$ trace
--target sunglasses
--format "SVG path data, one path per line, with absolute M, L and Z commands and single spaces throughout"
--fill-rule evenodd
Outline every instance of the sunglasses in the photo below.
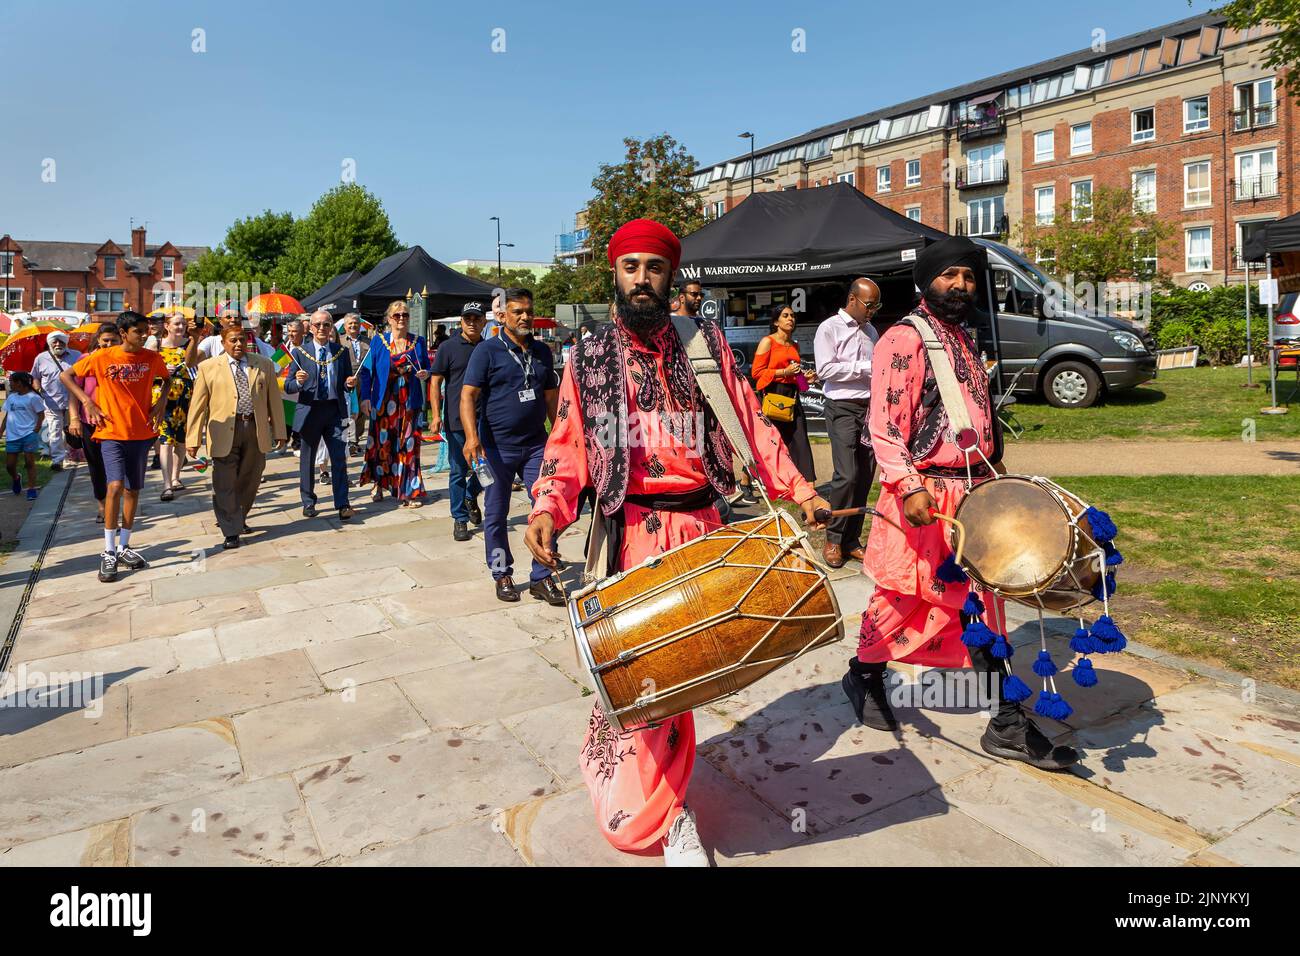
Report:
M 409 312 L 401 312 L 397 313 L 392 313 L 389 318 L 409 318 Z

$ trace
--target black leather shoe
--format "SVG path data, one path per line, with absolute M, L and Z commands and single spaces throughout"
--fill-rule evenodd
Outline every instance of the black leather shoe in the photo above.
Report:
M 317 514 L 315 505 L 308 505 L 303 508 L 303 516 L 309 518 L 314 518 Z
M 222 545 L 223 549 L 228 550 L 238 548 L 240 545 L 240 541 L 238 535 L 232 535 L 230 536 L 226 536 Z
M 990 722 L 981 738 L 981 747 L 988 754 L 1006 759 L 1022 761 L 1045 771 L 1064 771 L 1078 761 L 1079 755 L 1075 749 L 1064 745 L 1054 746 L 1032 721 L 1023 716 L 1019 723 L 999 729 Z
M 458 542 L 468 541 L 473 537 L 468 528 L 466 523 L 462 521 L 455 521 L 453 531 L 453 539 Z
M 511 576 L 504 576 L 496 580 L 495 588 L 497 598 L 502 601 L 507 602 L 518 602 L 520 597 L 514 586 Z
M 853 708 L 856 718 L 865 726 L 887 732 L 897 730 L 898 724 L 887 698 L 887 688 L 884 672 L 870 675 L 862 675 L 849 671 L 843 677 L 841 685 Z
M 471 497 L 466 499 L 466 507 L 470 520 L 476 527 L 481 525 L 483 521 L 483 516 L 476 498 Z
M 536 599 L 545 600 L 549 605 L 558 607 L 566 605 L 567 601 L 557 585 L 553 577 L 548 577 L 539 581 L 530 582 L 529 593 Z

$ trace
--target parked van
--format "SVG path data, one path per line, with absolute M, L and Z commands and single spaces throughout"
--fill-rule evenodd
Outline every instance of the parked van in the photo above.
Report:
M 1130 322 L 1080 307 L 1068 294 L 1053 296 L 1051 309 L 1046 308 L 1049 279 L 1033 264 L 1007 246 L 990 240 L 974 239 L 988 250 L 998 313 L 998 335 L 1003 364 L 1003 387 L 1009 387 L 1017 373 L 1022 373 L 1014 386 L 1016 394 L 1040 394 L 1055 407 L 1088 408 L 1107 392 L 1134 387 L 1157 377 L 1154 338 Z

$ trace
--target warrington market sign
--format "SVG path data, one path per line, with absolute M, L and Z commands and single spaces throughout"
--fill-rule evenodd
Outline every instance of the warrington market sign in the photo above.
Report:
M 833 268 L 833 263 L 819 263 L 811 264 L 805 261 L 761 264 L 693 265 L 684 265 L 679 268 L 683 280 L 694 279 L 698 280 L 750 276 L 768 276 L 823 271 Z

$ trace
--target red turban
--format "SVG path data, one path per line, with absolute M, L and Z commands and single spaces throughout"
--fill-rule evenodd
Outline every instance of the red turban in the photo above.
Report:
M 681 256 L 681 242 L 672 231 L 657 221 L 641 218 L 627 222 L 614 233 L 608 245 L 608 258 L 612 267 L 620 256 L 632 253 L 646 253 L 661 256 L 670 261 L 672 270 L 677 270 Z

